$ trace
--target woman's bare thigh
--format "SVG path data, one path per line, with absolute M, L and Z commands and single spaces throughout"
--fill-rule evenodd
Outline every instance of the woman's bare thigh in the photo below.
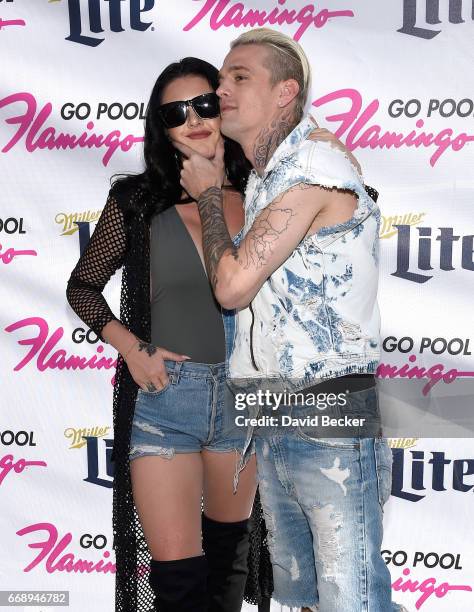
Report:
M 131 461 L 131 476 L 134 501 L 149 549 L 154 560 L 172 560 L 202 555 L 201 536 L 201 504 L 203 485 L 203 461 L 200 453 L 184 453 L 175 455 L 170 459 L 158 456 L 139 457 Z
M 244 469 L 239 473 L 239 481 L 236 493 L 233 493 L 233 482 L 235 470 L 236 452 L 216 452 L 204 450 L 202 454 L 203 467 L 204 509 L 206 516 L 217 521 L 228 522 L 234 522 L 244 520 L 250 516 L 257 485 L 255 455 L 251 457 Z

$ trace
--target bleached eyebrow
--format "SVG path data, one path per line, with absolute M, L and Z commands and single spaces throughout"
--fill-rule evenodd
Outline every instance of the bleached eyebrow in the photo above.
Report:
M 250 71 L 247 67 L 240 65 L 232 65 L 228 68 L 228 72 L 238 71 L 243 70 L 247 72 L 251 72 Z M 218 74 L 218 78 L 220 81 L 223 77 L 222 73 L 220 71 Z

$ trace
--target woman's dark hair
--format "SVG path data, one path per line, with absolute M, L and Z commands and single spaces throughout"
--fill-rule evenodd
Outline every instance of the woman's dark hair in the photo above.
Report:
M 182 200 L 181 195 L 179 153 L 173 146 L 166 133 L 165 127 L 159 117 L 157 110 L 160 105 L 165 87 L 175 79 L 190 75 L 202 76 L 215 91 L 218 86 L 218 70 L 208 62 L 194 57 L 187 57 L 166 67 L 156 80 L 147 106 L 145 123 L 144 146 L 145 171 L 135 175 L 126 174 L 114 175 L 113 192 L 117 191 L 134 192 L 138 193 L 129 204 L 131 215 L 146 207 L 144 215 L 148 218 Z M 243 194 L 251 167 L 240 145 L 234 141 L 224 137 L 224 159 L 227 176 L 232 186 Z

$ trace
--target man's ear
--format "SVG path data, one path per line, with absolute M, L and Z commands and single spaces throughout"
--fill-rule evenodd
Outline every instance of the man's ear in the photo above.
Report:
M 299 92 L 300 88 L 298 82 L 294 79 L 287 79 L 289 80 L 282 81 L 280 85 L 280 90 L 278 104 L 279 107 L 286 107 L 291 101 L 295 99 Z

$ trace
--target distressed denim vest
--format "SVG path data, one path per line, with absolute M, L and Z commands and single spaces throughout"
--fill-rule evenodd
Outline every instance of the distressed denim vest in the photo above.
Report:
M 290 256 L 265 282 L 249 306 L 236 313 L 234 324 L 227 325 L 228 341 L 228 375 L 232 381 L 255 379 L 280 379 L 286 388 L 298 390 L 326 379 L 354 373 L 374 373 L 378 363 L 380 352 L 380 318 L 376 299 L 378 279 L 378 235 L 380 216 L 378 206 L 365 190 L 362 177 L 341 149 L 323 141 L 312 141 L 307 138 L 317 125 L 308 114 L 276 149 L 261 178 L 252 170 L 247 187 L 245 201 L 245 225 L 233 241 L 237 245 L 246 235 L 258 214 L 278 196 L 299 183 L 319 185 L 329 188 L 348 189 L 357 195 L 358 203 L 351 219 L 346 222 L 323 228 L 301 241 Z

